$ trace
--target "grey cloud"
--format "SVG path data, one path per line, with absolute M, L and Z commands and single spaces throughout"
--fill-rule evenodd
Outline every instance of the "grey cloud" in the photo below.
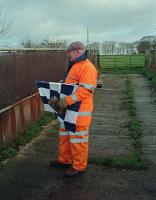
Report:
M 96 0 L 81 0 L 77 1 L 69 0 L 22 0 L 0 0 L 0 5 L 6 7 L 8 19 L 12 20 L 12 28 L 14 39 L 19 39 L 27 35 L 30 35 L 34 38 L 38 39 L 47 37 L 52 38 L 62 38 L 70 40 L 79 39 L 85 40 L 86 34 L 86 28 L 88 27 L 90 31 L 90 40 L 99 41 L 114 39 L 115 40 L 127 40 L 127 39 L 131 40 L 143 36 L 147 34 L 152 34 L 155 27 L 156 9 L 156 0 Z

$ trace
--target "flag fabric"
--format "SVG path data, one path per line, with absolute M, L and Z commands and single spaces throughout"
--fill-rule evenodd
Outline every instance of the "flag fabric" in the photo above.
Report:
M 56 97 L 59 99 L 64 98 L 69 95 L 73 94 L 78 87 L 78 85 L 74 85 L 62 83 L 50 82 L 40 81 L 36 81 L 36 85 L 39 91 L 42 101 L 43 102 L 45 111 L 52 112 L 56 117 L 60 123 L 61 127 L 66 129 L 67 131 L 71 132 L 75 132 L 76 128 L 76 122 L 78 113 L 80 106 L 80 102 L 76 102 L 76 103 L 70 106 L 68 106 L 65 112 L 66 113 L 60 113 L 55 110 L 48 104 L 48 102 L 52 97 Z

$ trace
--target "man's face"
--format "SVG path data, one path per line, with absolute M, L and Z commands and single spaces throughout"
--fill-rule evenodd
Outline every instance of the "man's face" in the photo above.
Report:
M 82 54 L 77 50 L 69 50 L 71 51 L 67 51 L 67 55 L 70 61 L 74 61 Z

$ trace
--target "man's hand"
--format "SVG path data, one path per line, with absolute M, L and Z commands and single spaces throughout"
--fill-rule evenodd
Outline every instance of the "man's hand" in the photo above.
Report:
M 53 97 L 49 99 L 51 100 L 48 101 L 48 103 L 55 111 L 59 112 L 59 106 L 58 108 L 57 103 L 59 100 L 57 97 Z
M 57 103 L 59 100 L 57 97 L 54 97 L 50 98 L 50 100 L 48 102 L 49 105 L 53 107 L 55 107 Z
M 58 109 L 59 107 L 59 112 L 64 113 L 68 105 L 68 103 L 67 103 L 65 98 L 61 98 L 63 99 L 59 99 L 57 103 Z
M 49 103 L 49 105 L 53 107 L 57 112 L 64 113 L 68 105 L 65 98 L 59 99 L 55 97 L 54 97 L 50 99 L 48 103 Z

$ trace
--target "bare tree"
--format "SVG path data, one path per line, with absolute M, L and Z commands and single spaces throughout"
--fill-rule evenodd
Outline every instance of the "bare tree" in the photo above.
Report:
M 23 39 L 20 43 L 21 46 L 25 48 L 36 48 L 37 47 L 37 43 L 36 43 L 31 39 L 28 37 L 27 37 Z
M 108 53 L 105 52 L 107 52 L 106 48 L 107 50 L 107 41 L 103 41 L 101 45 L 102 54 L 104 55 Z
M 103 41 L 102 45 L 101 46 L 101 47 L 103 54 L 111 55 L 112 54 L 113 55 L 114 54 L 116 50 L 116 46 L 117 42 L 115 41 Z
M 51 40 L 47 39 L 47 38 L 40 41 L 41 42 L 36 42 L 29 38 L 26 38 L 20 43 L 23 47 L 28 48 L 46 48 L 61 49 L 65 49 L 67 47 L 68 43 L 68 41 L 66 40 L 58 40 L 60 39 L 55 40 Z
M 145 54 L 146 52 L 150 50 L 151 47 L 150 42 L 150 41 L 142 41 L 138 43 L 137 48 L 138 52 L 141 53 Z
M 131 42 L 130 44 L 129 42 L 129 53 L 132 54 L 136 54 L 137 50 L 135 42 Z
M 67 47 L 68 43 L 68 41 L 66 40 L 59 40 L 61 39 L 54 40 L 44 39 L 40 42 L 39 42 L 37 46 L 40 48 L 42 47 L 43 48 L 48 48 L 61 49 L 65 49 Z
M 145 36 L 141 38 L 139 42 L 138 40 L 138 45 L 140 49 L 140 45 L 143 49 L 144 47 L 144 50 L 142 49 L 144 52 L 149 51 L 151 49 L 155 48 L 156 46 L 156 40 L 155 36 Z
M 2 10 L 2 8 L 0 8 L 0 39 L 2 39 L 8 36 L 9 30 L 10 30 L 11 22 L 8 22 L 8 21 L 6 17 L 3 13 Z
M 100 51 L 100 43 L 98 42 L 94 42 L 89 44 L 88 43 L 88 48 L 91 49 Z
M 103 54 L 107 55 L 105 54 L 111 54 L 110 51 L 111 53 L 110 42 L 111 41 L 103 41 L 102 46 L 102 50 Z
M 118 42 L 114 41 L 110 41 L 110 51 L 112 55 L 115 53 L 115 50 L 116 44 Z
M 121 54 L 126 54 L 127 52 L 127 43 L 125 42 L 120 42 L 119 44 L 121 52 Z

